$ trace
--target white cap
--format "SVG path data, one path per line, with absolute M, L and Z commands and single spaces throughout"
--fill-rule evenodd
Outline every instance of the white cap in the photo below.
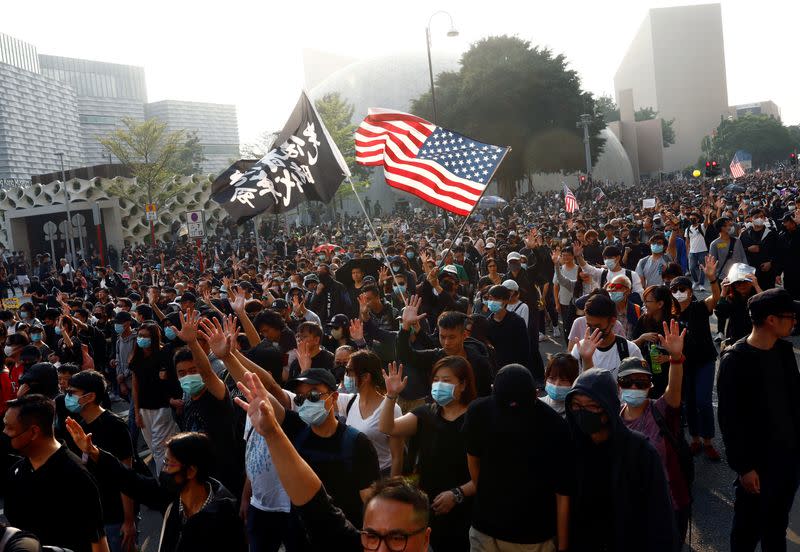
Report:
M 517 260 L 517 261 L 521 260 L 521 254 L 517 252 L 513 251 L 509 253 L 508 253 L 506 261 L 509 262 L 513 260 Z
M 458 270 L 457 270 L 456 266 L 451 264 L 452 265 L 446 265 L 442 268 L 442 272 L 447 272 L 453 274 L 453 275 L 458 276 Z
M 493 248 L 495 247 L 495 243 L 490 241 L 486 243 L 485 248 Z
M 509 290 L 514 292 L 519 291 L 519 287 L 517 282 L 511 279 L 510 279 L 503 281 L 501 285 Z

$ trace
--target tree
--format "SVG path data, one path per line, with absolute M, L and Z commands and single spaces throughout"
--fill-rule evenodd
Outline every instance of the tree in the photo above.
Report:
M 144 195 L 148 203 L 163 204 L 166 199 L 191 188 L 193 183 L 181 184 L 174 176 L 182 174 L 196 162 L 199 144 L 194 136 L 190 136 L 188 141 L 184 131 L 167 132 L 165 123 L 156 119 L 151 119 L 141 122 L 131 118 L 124 118 L 122 122 L 124 127 L 116 130 L 107 137 L 99 139 L 100 143 L 124 165 L 135 179 L 134 186 L 124 187 L 116 182 L 109 186 L 109 192 L 137 204 L 141 204 Z
M 260 159 L 264 157 L 267 152 L 271 150 L 279 133 L 270 131 L 265 131 L 252 143 L 242 145 L 240 149 L 240 154 L 243 159 Z
M 354 106 L 342 98 L 339 92 L 332 92 L 325 94 L 321 99 L 315 100 L 315 106 L 329 134 L 341 153 L 352 175 L 351 179 L 357 190 L 365 189 L 369 186 L 367 168 L 356 162 L 355 137 L 356 125 L 351 122 L 354 112 Z M 338 190 L 335 197 L 339 199 L 340 204 L 343 199 L 353 193 L 351 186 L 345 182 Z
M 724 164 L 733 158 L 736 151 L 741 149 L 751 153 L 753 166 L 763 166 L 774 162 L 785 161 L 791 151 L 799 145 L 797 138 L 800 134 L 783 125 L 778 119 L 765 115 L 746 115 L 733 120 L 723 119 L 717 127 L 715 135 L 705 138 L 701 144 L 702 155 L 699 161 L 701 165 L 710 160 L 716 160 Z
M 514 182 L 531 172 L 581 171 L 585 166 L 582 130 L 575 127 L 582 113 L 594 114 L 590 129 L 592 155 L 594 162 L 600 156 L 605 140 L 598 135 L 605 125 L 602 115 L 597 111 L 593 96 L 581 90 L 580 79 L 575 71 L 568 69 L 564 55 L 554 55 L 550 50 L 531 46 L 530 42 L 515 37 L 495 36 L 476 42 L 461 58 L 459 72 L 441 72 L 436 79 L 436 88 L 438 124 L 458 131 L 483 142 L 511 146 L 512 150 L 501 165 L 496 175 L 502 195 L 513 196 Z M 427 92 L 412 101 L 411 112 L 430 120 L 432 116 L 431 94 Z
M 596 109 L 603 117 L 606 122 L 614 122 L 620 120 L 620 115 L 618 107 L 612 96 L 604 95 L 597 98 L 596 105 Z
M 176 174 L 187 176 L 201 172 L 202 168 L 202 164 L 205 159 L 203 152 L 203 148 L 196 132 L 192 131 L 186 134 L 186 139 L 181 150 L 175 160 L 170 167 L 170 171 Z

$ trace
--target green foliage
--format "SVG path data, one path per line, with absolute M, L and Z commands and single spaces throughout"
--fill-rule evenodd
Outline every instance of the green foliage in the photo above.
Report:
M 163 205 L 166 199 L 178 193 L 188 190 L 193 184 L 180 185 L 174 177 L 183 174 L 191 174 L 193 165 L 202 161 L 202 152 L 196 135 L 190 135 L 188 139 L 184 131 L 167 132 L 165 123 L 156 119 L 149 119 L 143 122 L 130 118 L 122 119 L 124 128 L 118 129 L 107 137 L 99 139 L 100 143 L 124 165 L 136 179 L 136 184 L 125 188 L 118 184 L 113 184 L 108 188 L 111 193 L 137 204 L 141 204 L 140 198 L 144 194 L 158 205 Z
M 673 127 L 674 119 L 668 120 L 661 118 L 662 128 L 662 135 L 663 147 L 666 148 L 675 143 L 675 133 Z M 658 112 L 651 107 L 645 107 L 637 110 L 634 114 L 635 121 L 640 121 L 653 120 L 658 116 Z
M 170 167 L 170 171 L 176 174 L 187 176 L 201 172 L 202 164 L 205 159 L 198 135 L 193 131 L 186 134 L 186 139 L 176 158 Z
M 752 155 L 752 162 L 754 167 L 780 161 L 785 161 L 792 150 L 800 146 L 800 130 L 795 127 L 786 127 L 778 119 L 765 115 L 746 115 L 733 120 L 722 120 L 717 128 L 714 136 L 706 136 L 701 143 L 702 155 L 698 162 L 701 166 L 708 160 L 716 160 L 725 165 L 732 159 L 736 151 L 740 149 L 747 151 Z
M 261 159 L 271 150 L 279 133 L 277 132 L 265 131 L 252 143 L 241 145 L 240 152 L 242 159 Z
M 576 72 L 568 68 L 567 59 L 562 55 L 555 55 L 548 49 L 531 46 L 530 42 L 515 37 L 495 36 L 476 42 L 461 58 L 459 72 L 442 72 L 436 77 L 437 123 L 482 141 L 500 145 L 510 145 L 513 149 L 501 165 L 496 176 L 500 182 L 503 195 L 511 196 L 514 182 L 530 172 L 551 172 L 584 170 L 585 163 L 581 129 L 575 127 L 582 113 L 594 114 L 590 129 L 593 162 L 600 156 L 605 140 L 598 135 L 605 123 L 592 95 L 581 90 L 580 80 Z M 427 92 L 411 102 L 411 112 L 428 119 L 432 119 L 431 95 Z
M 607 123 L 621 120 L 620 119 L 620 113 L 617 105 L 615 101 L 611 96 L 604 95 L 597 98 L 596 103 L 596 108 L 598 112 L 602 114 L 604 119 Z
M 354 106 L 341 97 L 340 93 L 336 92 L 326 93 L 321 99 L 315 101 L 315 106 L 329 134 L 341 153 L 352 175 L 352 180 L 357 190 L 367 189 L 368 185 L 368 169 L 356 162 L 355 141 L 354 136 L 357 126 L 352 121 L 354 110 Z M 354 192 L 350 185 L 345 183 L 337 190 L 336 197 L 341 199 L 350 195 Z

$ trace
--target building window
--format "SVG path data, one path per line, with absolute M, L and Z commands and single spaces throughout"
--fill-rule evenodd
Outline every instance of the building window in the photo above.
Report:
M 117 117 L 110 116 L 88 115 L 80 115 L 80 123 L 85 124 L 115 125 L 117 122 Z
M 226 155 L 239 156 L 239 149 L 238 145 L 211 145 L 203 144 L 202 146 L 204 154 L 213 155 Z

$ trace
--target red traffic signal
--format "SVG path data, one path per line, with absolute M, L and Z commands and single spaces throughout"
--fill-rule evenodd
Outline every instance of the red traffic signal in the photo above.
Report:
M 794 159 L 795 157 L 796 159 L 796 155 L 795 153 L 791 153 L 790 156 L 790 158 Z
M 706 168 L 710 168 L 711 164 L 711 162 L 706 162 Z
M 586 177 L 585 176 L 581 176 L 579 177 L 580 183 L 584 183 L 586 181 Z
M 716 167 L 717 166 L 717 162 L 715 161 L 713 161 L 712 164 L 713 167 Z

